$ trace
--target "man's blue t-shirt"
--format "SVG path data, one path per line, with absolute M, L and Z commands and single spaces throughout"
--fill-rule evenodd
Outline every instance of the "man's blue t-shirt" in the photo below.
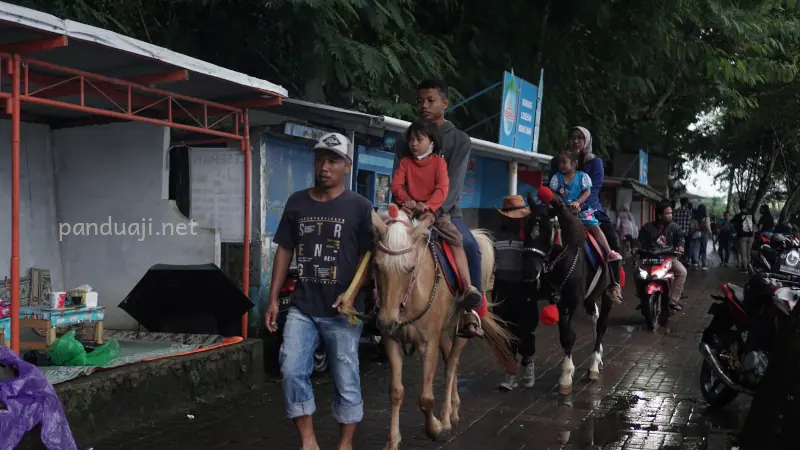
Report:
M 339 312 L 332 307 L 339 295 L 346 291 L 354 278 L 360 256 L 373 249 L 372 205 L 367 199 L 351 190 L 346 190 L 335 199 L 323 202 L 312 199 L 307 189 L 292 194 L 285 205 L 285 209 L 273 241 L 283 248 L 294 250 L 299 279 L 292 296 L 292 304 L 305 314 L 314 317 L 335 317 Z M 363 302 L 353 304 L 357 311 L 363 312 Z

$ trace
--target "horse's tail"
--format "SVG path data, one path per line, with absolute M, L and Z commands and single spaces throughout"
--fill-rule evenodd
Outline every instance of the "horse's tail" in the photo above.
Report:
M 491 347 L 493 353 L 499 362 L 507 372 L 512 373 L 517 370 L 516 356 L 511 351 L 511 343 L 516 340 L 512 333 L 506 328 L 505 322 L 491 312 L 493 305 L 487 296 L 486 300 L 489 312 L 482 320 L 482 326 L 486 339 Z M 478 244 L 482 255 L 481 268 L 482 284 L 485 292 L 493 278 L 495 262 L 494 249 L 491 236 L 487 230 L 477 229 L 471 231 Z

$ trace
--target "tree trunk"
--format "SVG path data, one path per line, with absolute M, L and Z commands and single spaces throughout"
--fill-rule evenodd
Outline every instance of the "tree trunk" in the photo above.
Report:
M 751 405 L 749 413 L 739 437 L 739 443 L 742 450 L 788 449 L 797 447 L 797 432 L 795 428 L 800 420 L 800 347 L 800 307 L 796 307 L 789 318 L 779 327 L 774 346 L 769 355 L 769 365 Z
M 771 178 L 777 158 L 777 140 L 773 135 L 771 150 L 768 156 L 769 159 L 759 181 L 757 189 L 753 201 L 751 210 L 754 212 L 758 211 L 765 196 L 772 182 Z
M 534 67 L 537 71 L 536 73 L 540 72 L 542 68 L 542 62 L 545 44 L 546 34 L 551 7 L 552 0 L 547 0 L 544 9 L 542 16 L 541 24 L 541 28 L 537 51 L 534 62 Z
M 786 223 L 792 215 L 794 208 L 794 204 L 797 198 L 800 193 L 800 183 L 797 183 L 794 189 L 790 191 L 785 203 L 780 213 L 779 219 L 779 223 Z
M 726 207 L 726 211 L 731 211 L 733 197 L 733 193 L 734 177 L 735 170 L 733 166 L 729 170 L 728 183 L 727 202 Z

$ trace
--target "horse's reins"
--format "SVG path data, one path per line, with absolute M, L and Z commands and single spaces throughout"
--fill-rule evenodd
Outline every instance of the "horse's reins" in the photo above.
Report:
M 548 279 L 547 281 L 553 289 L 553 295 L 556 305 L 560 299 L 560 294 L 575 268 L 579 259 L 580 251 L 576 251 L 571 265 L 566 275 L 557 290 L 554 282 Z M 555 247 L 556 236 L 560 231 L 560 226 L 557 219 L 551 219 L 555 224 L 551 233 L 551 247 L 550 252 L 546 253 L 538 248 L 533 247 L 524 249 L 524 251 L 531 251 L 545 258 L 549 258 L 557 247 Z M 568 255 L 569 246 L 565 246 L 562 241 L 562 249 L 555 258 L 542 268 L 542 273 L 546 274 L 553 271 L 558 263 L 562 261 Z
M 435 298 L 438 286 L 441 271 L 440 264 L 435 252 L 430 232 L 428 232 L 426 239 L 426 248 L 430 248 L 432 254 L 435 267 L 434 282 L 427 304 L 422 311 L 412 318 L 400 322 L 399 326 L 401 327 L 412 324 L 422 318 L 430 309 Z M 400 304 L 400 312 L 404 310 L 409 299 L 422 265 L 422 259 L 426 253 L 422 252 L 419 256 L 413 272 Z M 408 246 L 398 250 L 390 249 L 384 245 L 382 241 L 379 241 L 376 247 L 378 251 L 394 256 L 404 255 L 414 250 L 416 244 L 414 241 Z M 411 223 L 405 220 L 393 218 L 384 223 L 388 226 L 397 223 L 401 223 L 408 228 L 412 227 Z M 376 301 L 376 311 L 378 307 L 378 303 Z

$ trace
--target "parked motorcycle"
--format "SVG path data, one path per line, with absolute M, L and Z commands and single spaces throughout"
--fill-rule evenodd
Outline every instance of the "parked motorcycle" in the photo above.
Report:
M 722 283 L 723 296 L 712 295 L 714 302 L 707 312 L 715 317 L 703 333 L 699 349 L 704 358 L 700 376 L 701 392 L 705 400 L 713 407 L 722 407 L 730 403 L 741 393 L 753 395 L 768 366 L 768 359 L 777 327 L 788 317 L 800 298 L 800 277 L 792 274 L 773 273 L 756 269 L 750 265 L 751 277 L 744 289 L 731 283 Z M 779 266 L 793 270 L 800 265 L 800 253 L 796 250 L 791 250 L 781 255 Z
M 282 342 L 283 330 L 289 310 L 291 307 L 291 295 L 295 288 L 298 278 L 298 273 L 296 267 L 292 266 L 290 268 L 283 286 L 279 292 L 279 312 L 277 321 L 278 331 L 278 349 Z M 364 323 L 361 338 L 361 344 L 365 344 L 373 346 L 376 350 L 379 356 L 384 356 L 383 347 L 381 344 L 381 335 L 374 320 Z M 329 367 L 329 360 L 324 345 L 321 341 L 314 353 L 313 373 L 323 373 L 328 371 Z M 375 304 L 375 300 L 374 283 L 369 279 L 364 285 L 357 295 L 364 303 L 366 311 L 372 311 Z
M 780 271 L 780 267 L 773 268 L 778 260 L 779 256 L 793 248 L 800 248 L 800 240 L 797 236 L 778 233 L 765 232 L 761 234 L 754 244 L 753 259 L 752 264 L 758 270 L 764 270 L 772 272 Z M 794 273 L 790 274 L 800 276 L 800 268 L 796 268 Z
M 672 272 L 672 257 L 680 255 L 672 247 L 666 247 L 658 250 L 639 250 L 640 257 L 635 272 L 635 281 L 637 296 L 640 300 L 639 308 L 644 316 L 646 324 L 649 330 L 654 331 L 660 326 L 667 325 L 670 313 L 669 298 L 674 276 Z

